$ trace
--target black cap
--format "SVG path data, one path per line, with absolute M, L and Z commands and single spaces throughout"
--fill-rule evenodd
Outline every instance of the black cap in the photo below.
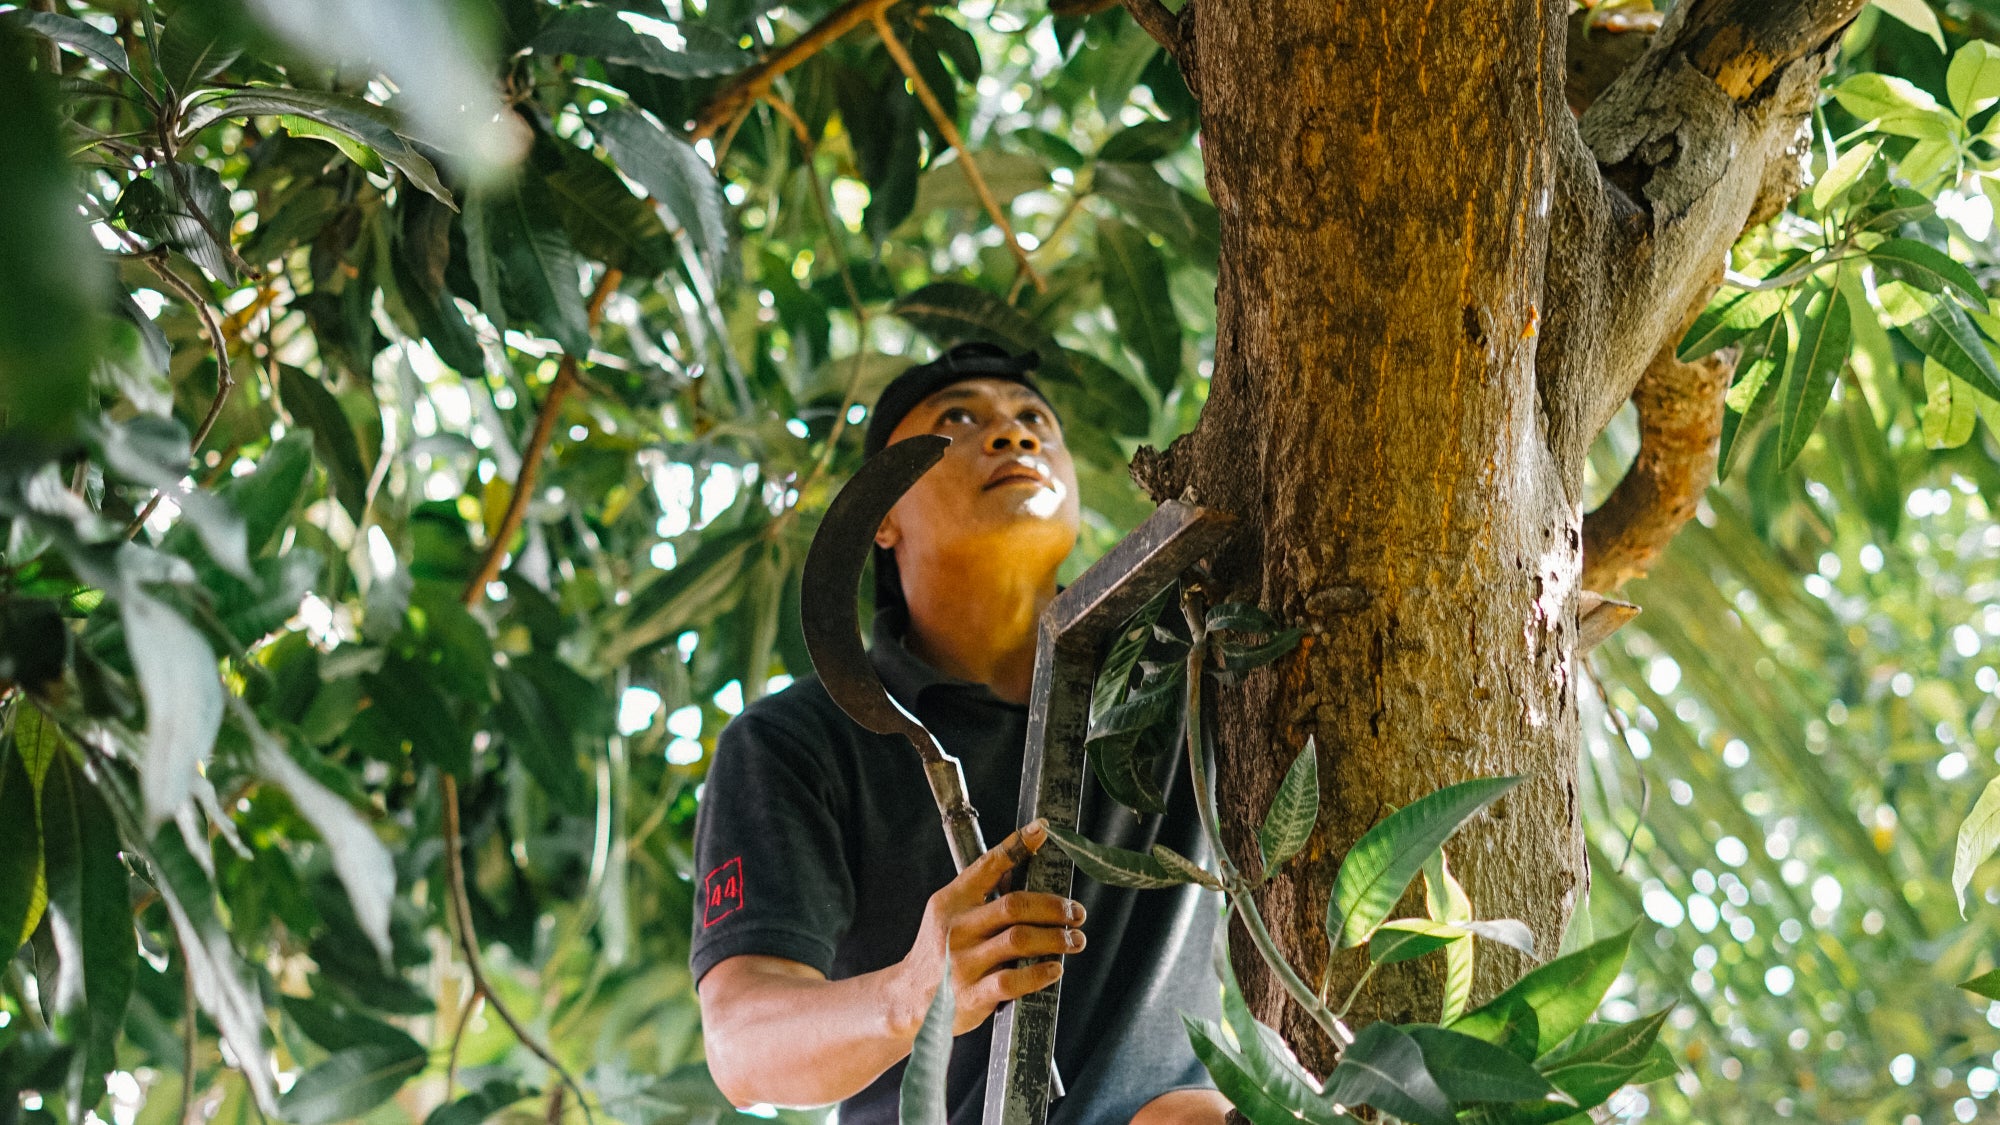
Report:
M 1030 389 L 1046 403 L 1047 397 L 1028 374 L 1039 366 L 1039 355 L 1033 351 L 1015 355 L 996 345 L 979 342 L 957 344 L 929 363 L 914 366 L 897 377 L 882 391 L 872 409 L 864 439 L 864 452 L 869 457 L 885 448 L 892 433 L 909 412 L 934 393 L 955 383 L 987 377 L 1012 382 Z M 904 606 L 900 577 L 892 551 L 878 547 L 874 551 L 874 592 L 877 609 Z
M 1033 351 L 1015 355 L 994 344 L 974 342 L 957 344 L 932 361 L 909 368 L 890 383 L 878 397 L 870 415 L 864 441 L 864 454 L 871 456 L 887 446 L 889 437 L 907 414 L 929 396 L 946 387 L 964 381 L 983 378 L 997 379 L 1023 385 L 1047 401 L 1029 374 L 1039 366 L 1039 355 Z

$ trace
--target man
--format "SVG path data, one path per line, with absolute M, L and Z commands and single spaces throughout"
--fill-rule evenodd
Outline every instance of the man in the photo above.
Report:
M 992 1011 L 1001 1003 L 1065 979 L 1056 1057 L 1069 1091 L 1052 1109 L 1052 1125 L 1216 1125 L 1227 1109 L 1190 1050 L 1178 1013 L 1212 1015 L 1219 1002 L 1210 963 L 1216 903 L 1196 887 L 1134 893 L 1078 879 L 1078 900 L 1019 892 L 986 901 L 1017 858 L 1045 842 L 1043 826 L 1031 823 L 956 876 L 918 758 L 901 739 L 870 734 L 846 718 L 814 679 L 754 704 L 722 733 L 696 832 L 701 885 L 692 953 L 712 1074 L 737 1104 L 817 1105 L 841 1101 L 841 1125 L 894 1125 L 902 1065 L 949 958 L 957 997 L 947 1099 L 953 1125 L 973 1125 L 981 1116 Z M 1056 593 L 1056 571 L 1076 541 L 1080 518 L 1075 474 L 1058 419 L 1029 376 L 1036 358 L 972 343 L 903 374 L 880 395 L 867 431 L 866 451 L 925 432 L 954 439 L 943 458 L 894 508 L 877 533 L 877 616 L 872 657 L 887 688 L 963 762 L 970 796 L 988 830 L 1015 824 L 1038 617 Z M 1081 828 L 1094 839 L 1143 851 L 1160 842 L 1192 856 L 1205 855 L 1188 785 L 1174 771 L 1167 815 L 1138 817 L 1090 789 Z

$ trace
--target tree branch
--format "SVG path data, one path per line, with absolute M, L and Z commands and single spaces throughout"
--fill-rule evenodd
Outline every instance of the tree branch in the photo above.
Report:
M 1552 223 L 1544 323 L 1536 360 L 1554 443 L 1566 459 L 1580 454 L 1628 396 L 1689 307 L 1706 299 L 1727 249 L 1750 221 L 1780 205 L 1799 187 L 1797 169 L 1820 80 L 1831 64 L 1842 33 L 1865 0 L 1686 0 L 1674 8 L 1645 52 L 1603 91 L 1574 125 L 1566 113 L 1553 120 L 1557 187 Z
M 1182 68 L 1184 73 L 1190 70 L 1189 34 L 1185 8 L 1179 13 L 1169 10 L 1158 0 L 1120 0 L 1135 22 L 1153 38 Z
M 994 223 L 1001 229 L 1007 245 L 1019 268 L 1035 286 L 1038 292 L 1046 292 L 1047 284 L 1035 269 L 1026 252 L 1019 244 L 1009 219 L 988 186 L 956 125 L 921 75 L 908 51 L 896 36 L 885 15 L 879 9 L 872 17 L 883 45 L 904 75 L 941 134 L 957 154 L 958 162 L 971 188 Z
M 721 126 L 738 119 L 768 92 L 773 82 L 855 28 L 893 7 L 898 0 L 849 0 L 820 20 L 799 37 L 756 64 L 744 70 L 718 90 L 697 115 L 692 137 L 697 141 L 711 137 Z
M 521 468 L 501 520 L 462 596 L 468 606 L 476 605 L 484 595 L 485 587 L 496 579 L 509 543 L 523 522 L 539 471 L 540 463 L 552 439 L 555 422 L 563 400 L 576 387 L 579 358 L 566 353 L 560 361 L 558 373 L 538 413 L 529 443 L 522 456 Z M 603 305 L 622 277 L 618 269 L 607 269 L 590 298 L 588 309 L 588 325 L 594 329 L 601 318 Z
M 1584 558 L 1581 585 L 1586 589 L 1610 595 L 1627 581 L 1643 576 L 1690 517 L 1713 478 L 1722 426 L 1724 398 L 1735 368 L 1735 353 L 1727 348 L 1687 364 L 1677 359 L 1672 342 L 1661 347 L 1631 395 L 1638 412 L 1640 448 L 1631 468 L 1604 503 L 1586 516 L 1583 524 Z
M 205 416 L 191 439 L 190 448 L 191 458 L 198 458 L 203 444 L 213 430 L 235 385 L 225 337 L 206 299 L 189 283 L 178 275 L 157 255 L 147 255 L 143 260 L 162 281 L 192 307 L 215 354 L 217 365 L 217 390 Z M 158 507 L 165 493 L 157 489 L 125 530 L 125 538 L 132 539 Z

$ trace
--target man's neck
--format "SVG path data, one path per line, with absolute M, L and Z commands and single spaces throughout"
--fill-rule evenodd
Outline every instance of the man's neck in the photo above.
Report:
M 935 577 L 932 581 L 915 580 L 908 570 L 903 575 L 904 594 L 911 618 L 906 644 L 913 653 L 947 676 L 987 685 L 1000 699 L 1025 704 L 1031 692 L 1037 625 L 1041 612 L 1057 592 L 1053 572 L 1028 573 L 1010 568 L 974 565 L 961 568 L 924 568 Z

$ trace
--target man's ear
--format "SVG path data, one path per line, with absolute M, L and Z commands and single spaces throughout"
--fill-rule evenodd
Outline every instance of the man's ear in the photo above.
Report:
M 900 530 L 896 525 L 893 510 L 890 515 L 884 518 L 874 538 L 875 545 L 881 548 L 892 550 L 900 540 Z

